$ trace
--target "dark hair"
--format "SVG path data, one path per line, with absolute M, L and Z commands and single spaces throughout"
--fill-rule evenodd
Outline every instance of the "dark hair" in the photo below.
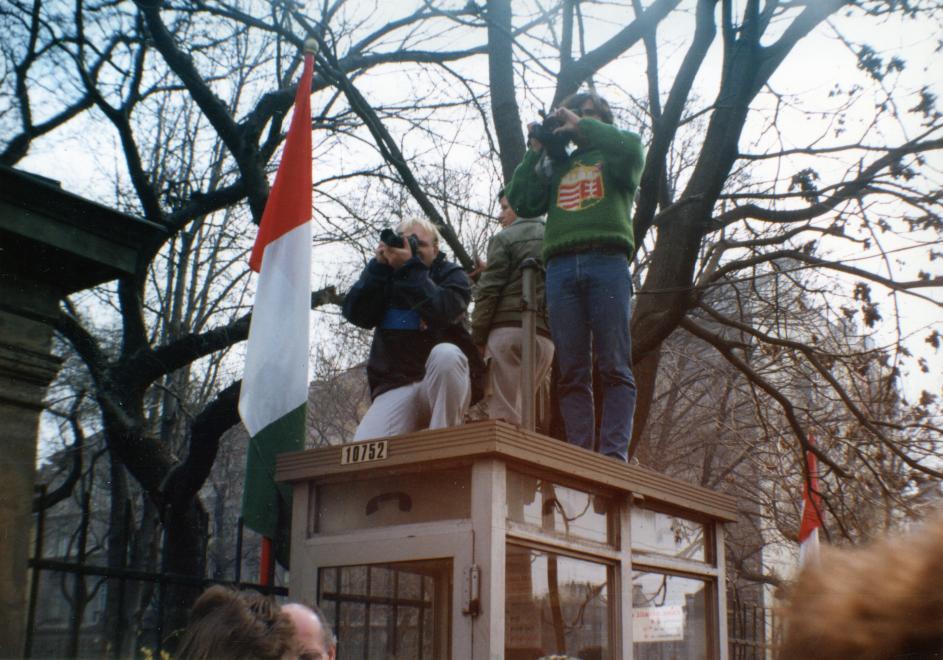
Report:
M 182 637 L 175 656 L 175 660 L 210 660 L 218 658 L 230 658 L 234 660 L 277 660 L 290 650 L 295 631 L 292 622 L 273 599 L 254 592 L 239 592 L 216 584 L 206 590 L 196 601 L 191 611 L 189 624 Z
M 578 110 L 588 101 L 592 102 L 594 107 L 599 114 L 601 121 L 608 124 L 613 124 L 613 115 L 610 106 L 606 100 L 594 92 L 579 92 L 567 96 L 560 104 L 561 107 L 565 107 L 571 110 Z

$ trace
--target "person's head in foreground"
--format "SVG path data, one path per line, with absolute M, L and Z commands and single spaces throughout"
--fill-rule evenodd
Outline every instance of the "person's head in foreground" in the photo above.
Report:
M 283 613 L 287 614 L 293 623 L 294 631 L 294 645 L 289 658 L 300 660 L 335 660 L 336 641 L 333 633 L 322 612 L 315 606 L 310 607 L 296 603 L 289 603 L 282 607 Z
M 273 599 L 254 592 L 241 592 L 217 585 L 209 588 L 197 599 L 191 611 L 189 624 L 182 637 L 175 656 L 176 660 L 214 660 L 220 658 L 236 660 L 334 660 L 334 642 L 332 633 L 320 614 L 302 605 L 291 604 L 280 607 Z
M 789 600 L 784 611 L 784 640 L 778 660 L 829 660 L 844 659 L 867 660 L 943 658 L 943 515 L 938 514 L 914 531 L 892 536 L 862 547 L 842 548 L 824 547 L 819 562 L 806 566 L 788 593 Z

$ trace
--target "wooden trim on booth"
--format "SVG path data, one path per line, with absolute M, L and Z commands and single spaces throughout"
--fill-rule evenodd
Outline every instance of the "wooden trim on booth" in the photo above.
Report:
M 301 482 L 295 484 L 293 490 L 291 541 L 291 569 L 289 573 L 289 590 L 294 599 L 308 605 L 317 604 L 316 577 L 310 574 L 311 569 L 302 549 L 308 533 L 308 511 L 316 510 L 315 493 L 308 483 Z
M 620 653 L 616 657 L 629 659 L 633 658 L 634 653 L 633 638 L 633 611 L 634 607 L 632 583 L 633 565 L 633 554 L 631 550 L 632 533 L 631 522 L 632 508 L 634 504 L 632 495 L 624 494 L 618 504 L 618 542 L 621 558 L 618 568 L 617 582 L 614 587 L 619 598 L 613 600 L 618 602 L 616 617 L 617 624 L 614 641 L 615 649 Z
M 726 573 L 725 570 L 717 580 L 717 586 L 716 590 L 717 600 L 716 606 L 717 612 L 717 655 L 720 660 L 728 660 L 729 654 L 728 632 L 727 623 L 728 619 L 727 612 L 727 586 L 725 581 Z M 713 540 L 715 547 L 715 558 L 718 566 L 725 567 L 725 546 L 723 524 L 719 522 L 714 528 Z
M 737 516 L 736 502 L 732 497 L 654 472 L 645 468 L 626 464 L 587 450 L 499 421 L 488 420 L 451 428 L 421 431 L 388 438 L 388 458 L 382 461 L 341 465 L 342 445 L 283 454 L 278 457 L 276 479 L 285 482 L 295 482 L 376 470 L 384 470 L 487 456 L 493 456 L 589 482 L 650 499 L 655 503 L 674 505 L 686 511 L 699 512 L 719 521 L 735 521 Z
M 673 573 L 683 573 L 702 578 L 711 578 L 716 579 L 720 574 L 721 570 L 713 565 L 701 562 L 634 550 L 632 554 L 634 566 L 640 570 L 651 569 L 657 571 L 665 571 Z
M 568 538 L 561 535 L 552 535 L 524 524 L 507 521 L 507 535 L 509 540 L 532 546 L 561 551 L 571 555 L 585 558 L 592 561 L 614 562 L 620 560 L 621 552 L 614 547 L 587 540 L 575 538 Z
M 499 461 L 487 459 L 476 461 L 472 469 L 472 520 L 474 531 L 473 563 L 481 569 L 480 603 L 482 611 L 472 619 L 472 660 L 489 660 L 503 657 L 505 641 L 506 569 L 506 531 L 505 524 L 506 478 L 505 465 Z

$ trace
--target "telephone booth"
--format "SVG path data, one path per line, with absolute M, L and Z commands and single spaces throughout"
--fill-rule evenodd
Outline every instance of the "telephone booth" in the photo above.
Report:
M 593 659 L 727 658 L 723 523 L 735 520 L 735 503 L 730 497 L 633 466 L 498 421 L 484 422 L 284 455 L 279 458 L 277 478 L 294 485 L 290 597 L 303 602 L 317 602 L 336 627 L 339 658 L 529 660 L 548 657 Z

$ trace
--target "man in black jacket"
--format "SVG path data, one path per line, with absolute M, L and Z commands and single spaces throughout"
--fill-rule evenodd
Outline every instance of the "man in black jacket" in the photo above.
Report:
M 460 266 L 448 261 L 439 250 L 439 235 L 434 225 L 425 218 L 405 220 L 398 228 L 399 235 L 415 237 L 415 254 L 408 241 L 403 247 L 392 247 L 381 241 L 372 259 L 346 297 L 342 313 L 347 320 L 361 327 L 375 329 L 367 368 L 372 404 L 355 432 L 354 441 L 406 433 L 425 428 L 442 428 L 461 424 L 469 405 L 481 398 L 483 363 L 462 322 L 471 297 L 470 281 Z

